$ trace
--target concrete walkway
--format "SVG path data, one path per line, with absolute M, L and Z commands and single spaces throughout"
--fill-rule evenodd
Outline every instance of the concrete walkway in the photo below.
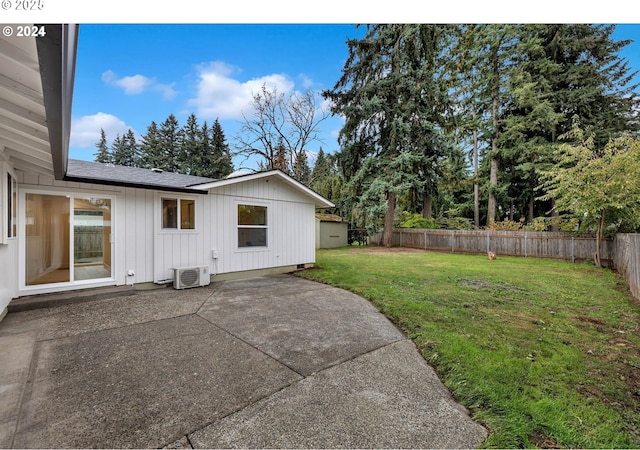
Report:
M 169 288 L 122 297 L 8 314 L 0 324 L 0 448 L 470 448 L 479 446 L 488 434 L 453 399 L 418 352 L 414 345 L 368 302 L 349 292 L 287 275 L 215 283 L 207 287 L 179 291 Z

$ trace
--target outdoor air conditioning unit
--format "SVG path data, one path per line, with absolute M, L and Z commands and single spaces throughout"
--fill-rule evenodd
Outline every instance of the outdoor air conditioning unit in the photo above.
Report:
M 183 289 L 187 288 L 205 286 L 210 284 L 210 276 L 208 267 L 203 266 L 201 267 L 196 267 L 174 268 L 174 276 L 173 285 L 175 289 Z

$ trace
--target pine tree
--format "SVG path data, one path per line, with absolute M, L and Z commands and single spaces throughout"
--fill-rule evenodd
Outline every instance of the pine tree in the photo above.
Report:
M 233 172 L 234 168 L 233 167 L 232 159 L 228 144 L 227 144 L 224 132 L 217 118 L 215 119 L 211 131 L 211 149 L 210 153 L 211 157 L 204 165 L 210 167 L 210 172 L 207 176 L 218 179 L 221 179 L 226 177 Z
M 147 132 L 142 138 L 140 146 L 140 167 L 151 169 L 154 168 L 165 169 L 164 162 L 164 155 L 161 147 L 160 146 L 160 140 L 159 131 L 156 123 L 153 120 L 147 128 Z
M 448 26 L 395 24 L 368 26 L 364 38 L 348 40 L 349 56 L 343 70 L 343 74 L 332 90 L 322 93 L 333 102 L 332 113 L 345 115 L 345 124 L 340 133 L 340 142 L 343 147 L 344 161 L 352 166 L 347 171 L 355 174 L 350 180 L 351 194 L 357 201 L 354 212 L 370 229 L 377 228 L 379 219 L 384 216 L 382 244 L 390 246 L 397 197 L 408 191 L 422 192 L 426 199 L 433 195 L 437 173 L 437 162 L 446 146 L 440 123 L 442 112 L 448 103 L 447 90 L 439 75 L 442 51 L 448 30 Z
M 137 164 L 137 146 L 134 133 L 130 128 L 126 134 L 121 137 L 117 135 L 112 144 L 113 163 L 117 165 L 135 167 Z
M 195 174 L 194 169 L 202 164 L 203 150 L 201 144 L 201 135 L 199 126 L 195 114 L 191 113 L 187 118 L 186 124 L 182 128 L 182 138 L 177 158 L 177 163 L 179 172 L 185 174 Z
M 311 184 L 318 183 L 327 178 L 330 174 L 330 163 L 329 158 L 325 155 L 324 150 L 320 146 L 313 169 L 311 173 Z
M 122 156 L 124 153 L 124 145 L 122 139 L 118 133 L 113 140 L 111 146 L 112 162 L 116 165 L 120 165 L 120 163 L 123 159 Z
M 282 139 L 279 139 L 274 151 L 274 156 L 273 161 L 268 164 L 267 169 L 269 170 L 280 170 L 286 173 L 288 172 L 287 152 L 286 148 Z
M 101 134 L 100 141 L 96 145 L 98 151 L 94 154 L 96 162 L 103 163 L 112 163 L 112 156 L 109 148 L 107 145 L 107 140 L 105 131 L 101 128 Z
M 309 184 L 311 180 L 311 170 L 309 166 L 306 152 L 301 152 L 296 159 L 293 166 L 293 172 L 292 174 L 293 178 L 305 185 Z
M 181 166 L 181 149 L 184 137 L 184 132 L 179 126 L 177 118 L 171 113 L 164 122 L 160 126 L 158 132 L 158 145 L 162 152 L 162 168 L 167 171 L 176 173 L 180 172 Z

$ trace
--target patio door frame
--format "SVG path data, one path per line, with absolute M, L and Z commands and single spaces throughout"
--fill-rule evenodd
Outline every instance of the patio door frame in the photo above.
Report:
M 115 238 L 116 228 L 115 212 L 116 196 L 105 192 L 89 192 L 49 189 L 23 188 L 19 190 L 19 262 L 19 294 L 24 295 L 43 293 L 48 293 L 93 287 L 110 286 L 116 284 L 116 242 Z M 33 194 L 49 196 L 63 196 L 69 198 L 69 225 L 68 229 L 69 253 L 69 281 L 30 285 L 26 285 L 26 260 L 27 238 L 26 230 L 27 194 Z M 108 199 L 110 203 L 110 211 L 111 217 L 110 221 L 111 231 L 109 241 L 111 255 L 110 276 L 101 278 L 74 280 L 74 202 L 75 198 L 89 199 L 93 198 L 100 199 Z

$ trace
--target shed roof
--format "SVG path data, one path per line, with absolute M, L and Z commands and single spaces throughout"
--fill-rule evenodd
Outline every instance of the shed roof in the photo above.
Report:
M 69 158 L 65 180 L 71 181 L 122 186 L 195 193 L 206 194 L 206 190 L 195 188 L 191 186 L 216 181 L 212 178 L 188 175 L 162 171 L 94 162 L 73 159 Z
M 334 214 L 323 214 L 317 213 L 316 215 L 316 219 L 321 222 L 337 222 L 339 223 L 343 221 L 342 217 L 339 216 Z

